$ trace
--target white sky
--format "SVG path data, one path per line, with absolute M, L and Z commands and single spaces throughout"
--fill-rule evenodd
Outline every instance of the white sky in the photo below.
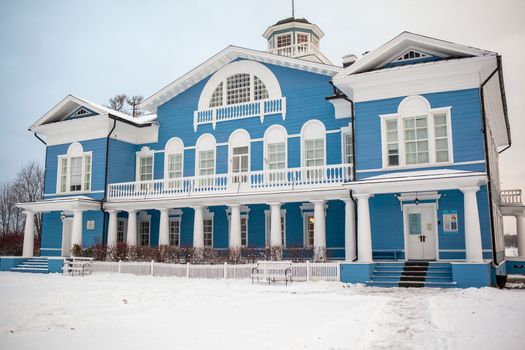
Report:
M 0 133 L 0 182 L 12 178 L 20 166 L 30 160 L 44 161 L 44 147 L 27 131 L 28 127 L 69 93 L 104 104 L 108 98 L 118 93 L 150 95 L 230 44 L 262 50 L 267 46 L 261 35 L 266 28 L 280 19 L 290 16 L 291 0 L 244 1 L 237 0 L 123 1 L 92 0 L 88 1 L 56 0 L 40 1 L 16 0 L 0 0 L 0 102 L 3 127 Z M 502 56 L 513 143 L 512 148 L 501 155 L 502 188 L 525 188 L 525 140 L 522 135 L 525 130 L 525 71 L 523 67 L 525 36 L 525 1 L 449 0 L 360 1 L 356 0 L 296 0 L 296 17 L 304 17 L 320 26 L 326 35 L 321 42 L 322 51 L 335 63 L 339 64 L 343 55 L 350 53 L 360 54 L 379 46 L 405 30 L 497 52 Z

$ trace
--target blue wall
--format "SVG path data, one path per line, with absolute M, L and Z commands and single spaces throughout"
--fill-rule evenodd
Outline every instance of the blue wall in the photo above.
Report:
M 466 90 L 426 94 L 421 95 L 430 101 L 431 108 L 452 107 L 451 112 L 453 149 L 454 162 L 484 161 L 484 147 L 481 120 L 479 89 L 468 89 Z M 356 103 L 355 108 L 355 123 L 356 133 L 355 137 L 357 178 L 360 179 L 384 173 L 384 171 L 379 171 L 382 167 L 381 128 L 381 121 L 379 115 L 397 113 L 399 105 L 405 97 L 394 98 Z M 485 171 L 484 163 L 458 166 L 436 166 L 440 168 L 451 168 L 460 170 Z M 372 169 L 379 170 L 374 172 L 359 172 Z M 393 169 L 388 171 L 394 172 L 399 170 Z

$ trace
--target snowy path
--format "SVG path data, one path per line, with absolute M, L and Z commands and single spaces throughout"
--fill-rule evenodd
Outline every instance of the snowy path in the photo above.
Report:
M 504 344 L 504 349 L 522 349 L 525 342 L 525 331 L 518 328 L 525 325 L 525 290 L 498 290 L 494 289 L 444 290 L 385 289 L 348 286 L 338 283 L 294 283 L 290 286 L 278 285 L 252 285 L 246 280 L 214 280 L 99 274 L 83 278 L 70 278 L 57 275 L 40 275 L 0 273 L 0 349 L 202 349 L 494 349 Z

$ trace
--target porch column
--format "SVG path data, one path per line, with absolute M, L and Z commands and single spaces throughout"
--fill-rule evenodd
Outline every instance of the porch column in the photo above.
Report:
M 278 247 L 282 248 L 282 241 L 281 220 L 280 203 L 276 202 L 277 203 L 269 203 L 270 209 L 270 247 Z
M 232 249 L 241 248 L 241 225 L 240 208 L 240 204 L 233 204 L 229 206 L 231 210 L 230 226 L 229 248 Z
M 23 244 L 23 252 L 22 257 L 33 257 L 34 247 L 34 213 L 31 211 L 24 211 L 23 213 L 26 215 Z
M 466 260 L 469 262 L 483 262 L 482 249 L 481 234 L 478 207 L 476 193 L 480 188 L 476 186 L 472 187 L 460 188 L 464 195 L 464 211 L 465 233 L 465 238 Z
M 133 209 L 129 210 L 128 211 L 128 216 L 127 237 L 127 245 L 130 246 L 136 246 L 137 244 L 137 211 Z
M 518 256 L 523 257 L 525 256 L 525 213 L 521 213 L 516 215 L 515 214 L 517 226 L 517 240 Z
M 325 213 L 325 200 L 317 200 L 315 201 L 311 201 L 314 205 L 314 259 L 319 261 L 320 260 L 326 260 L 326 236 Z
M 345 204 L 345 261 L 353 261 L 356 257 L 356 250 L 355 219 L 355 215 L 354 208 L 355 210 L 354 202 L 350 199 L 342 199 Z
M 169 245 L 169 209 L 167 208 L 161 208 L 160 210 L 159 208 L 160 214 L 159 235 L 159 246 L 164 245 Z
M 358 240 L 357 244 L 358 248 L 358 262 L 364 262 L 368 263 L 373 261 L 372 257 L 371 226 L 370 221 L 369 202 L 370 194 L 365 193 L 363 194 L 357 194 L 353 195 L 358 199 L 358 225 L 357 230 L 358 236 Z
M 193 247 L 196 248 L 204 248 L 204 238 L 203 215 L 203 207 L 201 206 L 195 206 L 194 208 L 193 206 L 194 212 L 194 220 L 193 243 Z
M 115 247 L 117 244 L 117 217 L 118 211 L 114 210 L 107 210 L 107 211 L 109 215 L 108 232 L 107 245 L 109 247 Z
M 79 245 L 81 248 L 82 246 L 82 221 L 83 211 L 79 209 L 74 209 L 73 211 L 74 217 L 73 215 L 72 230 L 72 234 L 71 247 L 72 249 L 75 245 Z

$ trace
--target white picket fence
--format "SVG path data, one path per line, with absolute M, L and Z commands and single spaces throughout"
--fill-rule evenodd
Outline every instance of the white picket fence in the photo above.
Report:
M 149 262 L 109 262 L 95 261 L 93 264 L 93 272 L 127 273 L 137 275 L 166 276 L 171 276 L 193 278 L 206 278 L 249 279 L 251 276 L 251 271 L 255 264 L 240 264 L 236 265 L 228 264 L 207 265 L 158 263 L 153 261 Z M 292 263 L 292 276 L 294 281 L 340 281 L 340 265 L 338 262 L 316 263 L 305 262 L 307 263 Z

